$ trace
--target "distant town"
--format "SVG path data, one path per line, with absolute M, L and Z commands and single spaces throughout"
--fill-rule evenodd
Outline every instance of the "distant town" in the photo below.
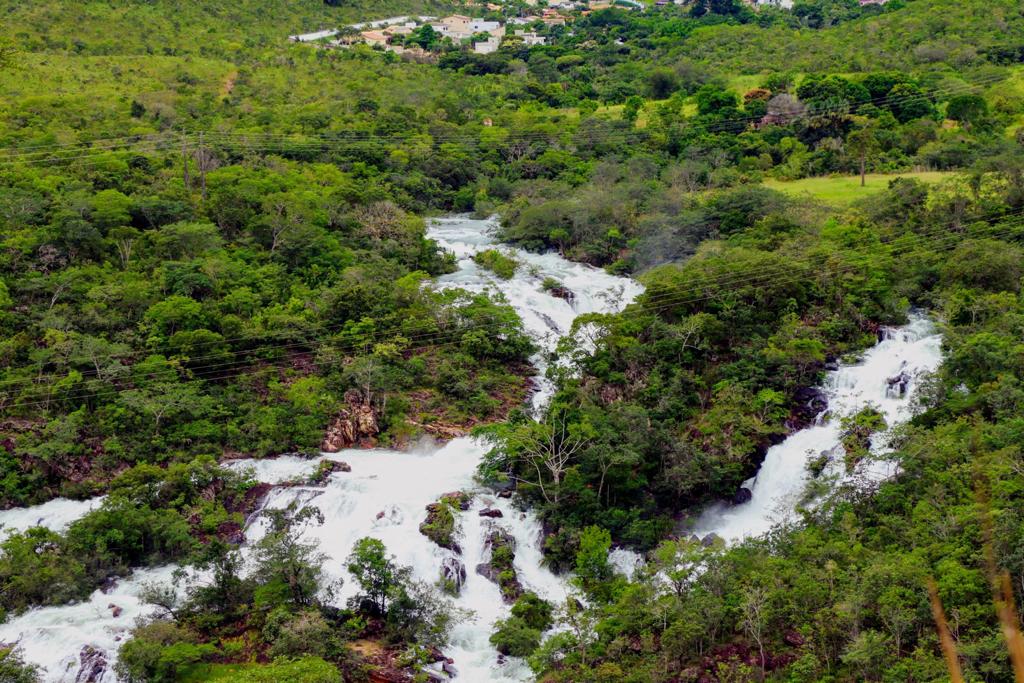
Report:
M 358 44 L 412 58 L 428 59 L 446 45 L 461 46 L 477 54 L 485 55 L 496 52 L 503 44 L 518 43 L 528 46 L 546 45 L 553 38 L 564 34 L 566 25 L 579 17 L 614 7 L 634 11 L 644 10 L 648 5 L 636 0 L 525 0 L 526 11 L 519 16 L 502 16 L 510 8 L 496 3 L 472 0 L 465 3 L 467 11 L 485 14 L 485 18 L 456 14 L 440 18 L 431 16 L 398 16 L 289 36 L 290 40 L 301 43 L 312 43 L 333 48 L 346 49 Z M 744 0 L 751 7 L 793 8 L 793 0 Z M 693 4 L 693 0 L 655 0 L 654 6 Z M 860 5 L 883 5 L 888 0 L 859 0 Z

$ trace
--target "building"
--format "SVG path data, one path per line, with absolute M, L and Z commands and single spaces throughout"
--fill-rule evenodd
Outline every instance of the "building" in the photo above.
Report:
M 471 37 L 476 34 L 485 33 L 500 37 L 504 35 L 504 28 L 500 22 L 472 18 L 462 15 L 454 15 L 443 18 L 438 22 L 430 25 L 444 37 L 448 37 L 457 42 Z
M 495 52 L 499 49 L 501 42 L 501 37 L 497 36 L 491 35 L 487 41 L 477 42 L 473 44 L 473 51 L 478 54 L 490 54 Z
M 383 47 L 388 45 L 390 37 L 386 32 L 379 30 L 367 30 L 360 33 L 365 43 L 372 47 L 381 46 Z
M 529 32 L 522 30 L 516 30 L 514 33 L 515 36 L 521 38 L 525 46 L 546 45 L 546 38 L 534 32 Z

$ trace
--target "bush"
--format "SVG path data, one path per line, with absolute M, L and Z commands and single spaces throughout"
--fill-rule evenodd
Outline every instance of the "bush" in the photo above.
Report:
M 170 683 L 176 680 L 182 667 L 208 659 L 216 653 L 216 648 L 209 644 L 198 644 L 194 635 L 176 624 L 160 621 L 155 621 L 137 627 L 132 633 L 132 638 L 122 646 L 115 669 L 119 679 L 128 683 Z
M 508 619 L 500 621 L 496 624 L 496 631 L 490 636 L 490 641 L 500 653 L 508 656 L 525 657 L 529 656 L 539 647 L 541 639 L 541 631 L 530 626 L 524 619 L 514 616 Z
M 552 626 L 553 606 L 532 592 L 527 592 L 522 595 L 513 606 L 511 610 L 512 616 L 520 619 L 529 627 L 543 632 Z
M 491 271 L 500 278 L 506 280 L 512 278 L 520 264 L 517 260 L 495 249 L 489 249 L 476 253 L 473 257 L 474 262 L 481 267 Z

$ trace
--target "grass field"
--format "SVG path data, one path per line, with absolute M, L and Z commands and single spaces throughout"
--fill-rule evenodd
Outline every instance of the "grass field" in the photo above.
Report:
M 810 197 L 832 205 L 847 205 L 857 200 L 871 195 L 887 188 L 889 181 L 898 177 L 913 178 L 929 183 L 936 183 L 953 175 L 948 172 L 913 172 L 897 174 L 867 174 L 866 185 L 861 188 L 859 176 L 839 176 L 815 177 L 792 181 L 782 181 L 770 179 L 764 181 L 765 186 L 795 197 Z

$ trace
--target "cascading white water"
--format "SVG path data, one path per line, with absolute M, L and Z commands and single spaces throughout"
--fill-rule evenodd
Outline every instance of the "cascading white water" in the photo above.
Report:
M 16 508 L 0 512 L 0 538 L 5 538 L 13 533 L 24 531 L 33 527 L 44 527 L 53 531 L 60 532 L 67 528 L 70 524 L 101 504 L 104 497 L 100 496 L 82 501 L 78 501 L 62 498 L 54 499 L 42 504 L 25 508 Z
M 843 366 L 829 373 L 823 387 L 828 399 L 827 412 L 813 425 L 794 433 L 782 442 L 770 448 L 757 475 L 743 485 L 752 491 L 752 498 L 744 504 L 713 506 L 703 513 L 694 526 L 694 531 L 699 537 L 712 533 L 728 541 L 764 534 L 774 526 L 794 519 L 796 505 L 803 494 L 810 477 L 807 464 L 825 451 L 835 454 L 825 473 L 840 476 L 843 469 L 840 418 L 854 414 L 870 405 L 881 412 L 889 429 L 912 418 L 912 400 L 922 374 L 936 370 L 941 362 L 941 338 L 928 318 L 921 313 L 913 313 L 906 327 L 883 329 L 883 339 L 865 353 L 859 363 Z M 894 474 L 894 465 L 882 457 L 859 463 L 856 476 L 876 482 Z M 883 432 L 872 437 L 872 453 L 876 456 L 885 455 L 885 436 Z M 897 377 L 905 373 L 906 383 L 903 391 L 894 391 L 889 380 Z
M 426 518 L 425 506 L 445 493 L 460 490 L 476 493 L 470 510 L 460 514 L 462 555 L 467 577 L 456 605 L 471 610 L 475 616 L 455 624 L 447 654 L 454 658 L 460 681 L 525 681 L 531 674 L 524 664 L 513 659 L 502 664 L 488 640 L 495 621 L 509 614 L 497 586 L 475 572 L 475 566 L 488 560 L 485 537 L 497 525 L 516 539 L 516 569 L 523 586 L 550 600 L 563 601 L 568 585 L 541 566 L 541 527 L 533 515 L 516 510 L 509 501 L 477 489 L 473 479 L 486 445 L 469 438 L 458 438 L 440 448 L 421 451 L 351 450 L 319 457 L 346 461 L 353 471 L 333 473 L 324 487 L 290 486 L 273 489 L 263 505 L 281 508 L 293 501 L 317 506 L 325 516 L 325 523 L 306 532 L 328 556 L 328 573 L 345 581 L 335 600 L 340 604 L 357 589 L 343 565 L 356 540 L 366 536 L 381 539 L 402 564 L 412 566 L 415 577 L 432 583 L 438 580 L 442 560 L 454 556 L 419 533 L 418 526 Z M 494 237 L 497 222 L 456 217 L 431 221 L 429 236 L 458 256 L 458 271 L 438 279 L 439 286 L 501 293 L 520 316 L 541 350 L 533 359 L 538 371 L 538 390 L 532 399 L 534 409 L 542 407 L 553 390 L 543 375 L 551 351 L 579 313 L 617 311 L 643 291 L 638 283 L 549 254 L 533 254 L 517 249 L 508 250 L 522 265 L 511 280 L 501 280 L 476 265 L 471 256 L 478 251 L 499 246 Z M 137 617 L 148 613 L 137 597 L 145 583 L 169 580 L 174 567 L 136 572 L 107 593 L 96 591 L 88 601 L 75 605 L 33 610 L 0 626 L 0 642 L 19 642 L 28 660 L 45 666 L 48 681 L 74 681 L 79 670 L 79 652 L 88 644 L 103 650 L 111 667 L 120 643 Z M 318 461 L 287 456 L 262 461 L 235 461 L 231 467 L 251 467 L 257 480 L 276 484 L 307 477 Z M 6 513 L 13 528 L 24 528 L 40 520 L 59 529 L 90 509 L 83 505 L 69 514 L 41 513 L 41 507 Z M 571 303 L 541 290 L 543 278 L 553 278 L 573 294 Z M 265 531 L 258 516 L 245 532 L 248 543 L 257 540 Z M 478 512 L 485 507 L 501 509 L 501 519 L 482 518 Z M 109 667 L 103 683 L 114 680 Z M 122 609 L 116 618 L 111 604 Z

